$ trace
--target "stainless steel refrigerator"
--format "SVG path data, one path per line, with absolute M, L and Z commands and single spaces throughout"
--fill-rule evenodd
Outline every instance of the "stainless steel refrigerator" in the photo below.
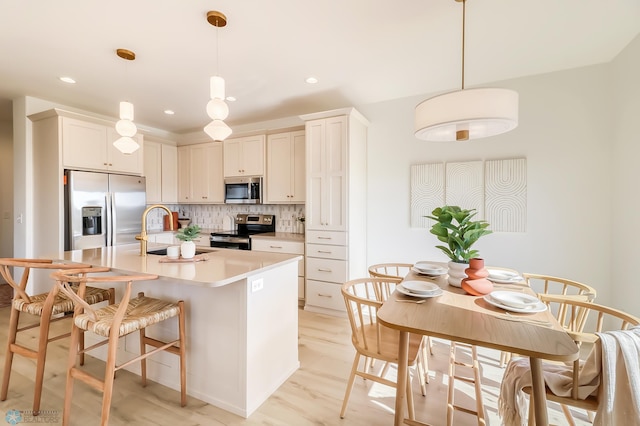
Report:
M 65 188 L 65 250 L 71 250 L 93 248 L 124 244 L 135 243 L 135 236 L 141 232 L 142 215 L 146 206 L 146 183 L 144 177 L 93 172 L 75 171 L 65 170 L 66 181 Z

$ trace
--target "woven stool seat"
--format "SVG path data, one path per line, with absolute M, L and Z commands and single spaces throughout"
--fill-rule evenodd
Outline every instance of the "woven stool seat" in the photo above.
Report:
M 49 293 L 36 294 L 30 297 L 30 302 L 23 299 L 17 299 L 13 300 L 13 309 L 33 315 L 41 316 L 43 311 L 44 305 Z M 110 300 L 112 296 L 111 290 L 92 287 L 87 287 L 84 299 L 87 303 L 91 305 Z M 52 310 L 52 315 L 74 312 L 74 303 L 65 294 L 59 293 L 54 298 Z M 74 291 L 77 292 L 77 286 L 75 286 Z
M 136 331 L 165 320 L 179 315 L 180 309 L 177 304 L 149 297 L 142 296 L 130 300 L 126 309 L 125 315 L 119 328 L 119 336 L 123 336 Z M 90 315 L 85 313 L 77 315 L 74 319 L 75 325 L 81 329 L 89 331 L 104 337 L 109 337 L 114 317 L 120 305 L 114 304 L 94 311 L 98 321 L 92 321 Z

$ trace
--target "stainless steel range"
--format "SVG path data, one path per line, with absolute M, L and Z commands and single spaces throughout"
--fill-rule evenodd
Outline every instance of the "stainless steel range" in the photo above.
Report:
M 210 242 L 211 247 L 247 250 L 251 250 L 251 235 L 261 233 L 275 232 L 276 226 L 276 222 L 275 215 L 255 214 L 238 214 L 236 217 L 236 231 L 223 231 L 211 233 Z

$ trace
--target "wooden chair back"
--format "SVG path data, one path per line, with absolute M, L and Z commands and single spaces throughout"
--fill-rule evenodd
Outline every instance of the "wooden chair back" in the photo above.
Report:
M 368 270 L 371 277 L 388 278 L 403 278 L 410 272 L 413 265 L 406 263 L 382 263 L 369 266 Z
M 625 330 L 632 326 L 640 325 L 640 318 L 616 309 L 586 301 L 564 296 L 541 294 L 540 299 L 549 306 L 555 304 L 564 306 L 566 314 L 562 319 L 563 326 L 581 349 L 581 357 L 574 361 L 572 375 L 573 381 L 571 397 L 559 397 L 548 392 L 548 399 L 567 405 L 571 405 L 593 411 L 597 409 L 598 397 L 590 397 L 585 400 L 578 399 L 578 385 L 580 381 L 580 362 L 584 360 L 599 339 L 595 333 L 599 332 L 617 330 Z
M 586 284 L 568 279 L 541 274 L 523 273 L 524 280 L 537 294 L 552 294 L 566 296 L 583 296 L 576 299 L 579 300 L 586 300 L 593 301 L 596 297 L 597 293 L 596 289 Z

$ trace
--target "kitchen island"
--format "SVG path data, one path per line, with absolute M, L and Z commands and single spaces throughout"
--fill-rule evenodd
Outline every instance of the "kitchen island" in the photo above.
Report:
M 163 263 L 164 256 L 150 255 L 144 257 L 139 255 L 139 244 L 70 251 L 60 256 L 63 260 L 109 267 L 116 273 L 145 273 L 159 275 L 159 279 L 135 283 L 135 293 L 142 291 L 149 296 L 175 301 L 184 299 L 187 312 L 187 394 L 244 417 L 248 417 L 299 367 L 298 352 L 298 318 L 297 308 L 298 262 L 302 260 L 301 256 L 237 250 L 215 249 L 207 250 L 205 261 L 182 263 Z M 148 378 L 179 391 L 178 359 L 170 354 L 159 353 L 147 361 Z M 118 350 L 118 364 L 122 363 L 140 352 L 137 332 L 124 338 Z M 161 339 L 175 338 L 177 327 L 174 318 L 149 329 L 147 335 Z M 139 374 L 139 364 L 134 364 L 127 369 Z M 104 360 L 104 352 L 92 351 Z M 116 301 L 123 288 L 116 288 Z M 93 343 L 87 335 L 87 346 Z

